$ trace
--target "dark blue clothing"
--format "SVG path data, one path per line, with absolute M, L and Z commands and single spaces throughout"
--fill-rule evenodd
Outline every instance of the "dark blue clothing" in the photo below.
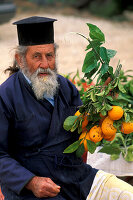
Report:
M 49 177 L 57 184 L 61 186 L 61 192 L 56 198 L 40 198 L 43 199 L 52 199 L 81 200 L 85 200 L 89 192 L 97 170 L 88 165 L 84 164 L 81 158 L 77 158 L 75 154 L 62 154 L 65 148 L 76 140 L 79 136 L 76 132 L 74 133 L 67 132 L 63 127 L 63 123 L 67 116 L 72 115 L 76 112 L 77 107 L 82 104 L 77 90 L 73 84 L 62 76 L 58 75 L 59 88 L 55 97 L 55 103 L 54 108 L 46 99 L 42 100 L 37 100 L 31 87 L 27 82 L 22 73 L 19 71 L 7 79 L 0 87 L 0 177 L 2 185 L 2 189 L 5 195 L 12 193 L 21 199 L 27 200 L 34 200 L 38 199 L 31 192 L 24 187 L 32 177 L 37 176 Z M 11 200 L 8 196 L 7 200 Z

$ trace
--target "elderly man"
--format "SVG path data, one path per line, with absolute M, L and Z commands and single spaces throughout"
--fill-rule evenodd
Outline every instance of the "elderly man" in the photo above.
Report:
M 16 50 L 14 66 L 10 68 L 10 73 L 15 72 L 0 87 L 0 178 L 2 187 L 2 191 L 6 200 L 35 200 L 39 199 L 68 200 L 84 200 L 86 199 L 95 200 L 98 193 L 98 189 L 101 185 L 99 180 L 103 183 L 108 181 L 111 175 L 105 173 L 97 170 L 88 165 L 83 163 L 82 159 L 76 157 L 75 153 L 71 154 L 62 154 L 65 148 L 78 138 L 78 134 L 76 132 L 72 134 L 63 129 L 63 123 L 67 116 L 72 115 L 76 112 L 77 107 L 81 105 L 81 101 L 77 90 L 71 82 L 57 74 L 57 70 L 55 58 L 56 47 L 54 43 L 54 39 L 53 22 L 57 20 L 41 17 L 31 17 L 15 22 L 17 26 L 19 45 Z

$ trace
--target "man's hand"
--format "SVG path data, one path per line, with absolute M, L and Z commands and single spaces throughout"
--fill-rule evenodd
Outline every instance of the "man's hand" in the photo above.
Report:
M 26 186 L 26 188 L 32 191 L 35 196 L 39 198 L 46 197 L 53 197 L 57 195 L 58 195 L 58 194 L 60 191 L 60 186 L 56 185 L 50 178 L 42 177 L 41 177 L 36 176 L 32 178 Z

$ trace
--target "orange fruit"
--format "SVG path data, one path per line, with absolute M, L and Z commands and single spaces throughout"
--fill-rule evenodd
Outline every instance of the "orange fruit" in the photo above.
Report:
M 103 135 L 103 138 L 108 141 L 113 141 L 116 135 L 115 133 L 114 135 L 113 135 L 110 137 Z
M 83 129 L 87 126 L 88 122 L 87 115 L 84 115 L 83 118 L 82 125 L 82 129 Z
M 88 121 L 87 117 L 89 114 L 90 113 L 86 114 L 82 114 L 82 116 L 79 110 L 75 113 L 75 116 L 80 116 L 81 115 L 82 120 L 83 118 L 82 125 L 82 130 L 85 129 L 86 125 L 87 127 Z
M 100 112 L 99 116 L 102 118 L 99 120 L 99 126 L 101 126 L 103 121 L 106 117 L 107 116 L 103 116 Z
M 109 137 L 113 136 L 116 132 L 117 130 L 113 125 L 113 120 L 112 120 L 107 116 L 102 123 L 102 124 L 101 128 L 104 135 L 108 137 Z
M 124 111 L 123 113 L 123 109 L 119 106 L 112 106 L 112 109 L 108 111 L 108 116 L 111 117 L 109 118 L 113 120 L 117 120 L 121 119 L 121 116 L 122 118 Z
M 90 140 L 89 132 L 85 132 L 87 131 L 83 132 L 82 133 L 79 138 L 79 140 L 82 139 L 81 143 L 79 144 L 82 144 L 83 142 L 84 146 L 86 153 L 88 151 L 87 144 L 87 140 Z
M 133 132 L 133 122 L 122 122 L 121 132 L 125 134 L 129 134 Z
M 75 114 L 75 116 L 79 116 L 81 113 L 80 114 L 79 109 Z
M 96 143 L 102 140 L 103 138 L 103 136 L 102 131 L 100 126 L 95 125 L 95 126 L 92 127 L 89 132 L 90 140 Z

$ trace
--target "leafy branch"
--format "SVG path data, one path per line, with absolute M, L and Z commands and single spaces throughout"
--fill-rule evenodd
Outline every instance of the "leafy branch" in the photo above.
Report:
M 85 39 L 86 39 L 89 44 L 87 45 L 86 50 L 87 52 L 83 63 L 82 70 L 84 76 L 81 80 L 79 85 L 85 83 L 86 80 L 87 83 L 92 83 L 92 80 L 96 79 L 96 84 L 89 87 L 85 91 L 83 88 L 81 99 L 82 97 L 83 104 L 79 108 L 79 115 L 69 116 L 64 122 L 64 129 L 69 130 L 73 132 L 77 129 L 77 133 L 81 136 L 85 135 L 77 141 L 72 144 L 64 150 L 64 153 L 71 153 L 76 151 L 76 156 L 81 156 L 87 148 L 90 153 L 94 153 L 97 146 L 102 146 L 100 152 L 110 154 L 112 160 L 118 159 L 121 153 L 126 161 L 133 161 L 133 133 L 126 135 L 121 131 L 122 123 L 125 122 L 133 122 L 133 99 L 132 101 L 133 93 L 133 76 L 129 75 L 125 75 L 122 70 L 122 66 L 119 61 L 116 67 L 115 72 L 110 64 L 110 60 L 116 55 L 116 51 L 111 49 L 106 49 L 103 45 L 105 42 L 105 37 L 102 31 L 95 25 L 88 23 L 86 24 L 89 28 L 89 38 L 80 33 L 76 33 Z M 102 115 L 103 119 L 107 117 L 110 110 L 112 110 L 112 106 L 120 106 L 124 113 L 120 119 L 120 120 L 113 121 L 113 126 L 116 130 L 113 140 L 108 140 L 111 138 L 102 137 L 105 138 L 100 141 L 94 141 L 88 137 L 92 128 L 97 127 L 101 128 L 102 119 L 100 115 Z M 74 84 L 74 82 L 76 77 L 80 78 L 78 70 L 76 74 L 72 80 Z M 84 120 L 87 120 L 87 124 L 83 127 Z M 110 81 L 106 84 L 107 79 L 110 78 Z M 127 78 L 131 78 L 130 82 Z

